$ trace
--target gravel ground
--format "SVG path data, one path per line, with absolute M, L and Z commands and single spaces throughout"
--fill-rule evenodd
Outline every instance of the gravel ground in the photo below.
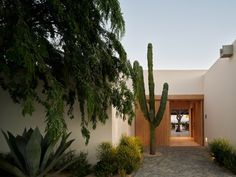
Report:
M 212 161 L 206 148 L 202 147 L 167 147 L 163 148 L 159 148 L 158 151 L 162 154 L 154 157 L 150 156 L 144 156 L 143 164 L 142 165 L 135 175 L 135 177 L 231 177 L 236 176 L 226 169 L 222 167 L 220 167 Z

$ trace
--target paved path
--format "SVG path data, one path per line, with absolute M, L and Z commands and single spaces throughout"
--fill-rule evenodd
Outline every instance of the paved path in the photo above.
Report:
M 205 148 L 201 147 L 169 147 L 165 148 L 159 148 L 158 150 L 162 155 L 154 157 L 146 156 L 144 158 L 143 164 L 134 177 L 231 177 L 236 176 L 227 170 L 217 165 L 211 161 L 209 154 Z

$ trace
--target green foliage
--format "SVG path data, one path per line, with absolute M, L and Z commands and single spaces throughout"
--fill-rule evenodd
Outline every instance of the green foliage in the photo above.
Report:
M 140 139 L 137 137 L 122 135 L 122 137 L 121 137 L 119 145 L 122 146 L 124 146 L 122 145 L 134 148 L 138 148 L 138 151 L 141 153 L 143 153 L 144 149 Z
M 217 163 L 224 166 L 229 169 L 233 172 L 236 173 L 236 149 L 230 144 L 228 140 L 222 139 L 216 139 L 209 143 L 209 145 L 210 151 L 212 156 Z
M 142 146 L 140 140 L 134 137 L 122 136 L 122 137 L 118 146 L 116 147 L 112 146 L 111 143 L 104 143 L 100 144 L 97 151 L 98 151 L 98 158 L 99 160 L 95 167 L 95 172 L 96 176 L 101 177 L 108 177 L 112 176 L 117 173 L 119 173 L 121 177 L 122 176 L 127 174 L 131 174 L 134 171 L 138 169 L 141 163 L 141 152 L 143 151 Z
M 127 87 L 125 83 L 130 74 L 130 65 L 126 57 L 126 53 L 120 41 L 120 37 L 125 33 L 125 23 L 123 18 L 118 0 L 78 0 L 70 1 L 52 0 L 48 1 L 34 0 L 25 1 L 21 0 L 0 0 L 0 85 L 4 90 L 8 91 L 14 101 L 22 105 L 22 111 L 23 115 L 29 114 L 32 115 L 35 109 L 35 101 L 41 104 L 45 107 L 46 113 L 47 131 L 50 131 L 50 136 L 56 139 L 66 132 L 66 126 L 63 115 L 66 111 L 72 119 L 74 102 L 78 101 L 81 112 L 81 131 L 85 138 L 87 144 L 90 134 L 88 127 L 90 123 L 95 130 L 97 122 L 105 123 L 108 118 L 106 111 L 109 105 L 113 105 L 123 117 L 131 122 L 134 115 L 132 107 L 134 97 L 132 93 Z
M 3 160 L 9 162 L 10 164 L 14 164 L 15 166 L 15 163 L 13 157 L 8 153 L 5 154 L 1 153 L 0 154 L 0 161 Z M 0 168 L 0 176 L 3 177 L 12 177 L 12 174 L 8 172 L 3 170 L 3 169 Z
M 87 153 L 82 152 L 77 155 L 73 151 L 69 151 L 65 157 L 63 158 L 55 165 L 54 170 L 57 170 L 55 171 L 62 169 L 64 165 L 70 163 L 72 161 L 74 161 L 74 163 L 73 163 L 64 169 L 64 171 L 69 172 L 72 176 L 70 177 L 84 177 L 91 173 L 91 166 L 88 162 L 87 157 Z
M 99 144 L 97 151 L 97 157 L 99 161 L 98 162 L 95 167 L 95 175 L 99 177 L 109 177 L 114 175 L 117 171 L 116 154 L 116 150 L 112 145 L 111 143 L 106 142 Z
M 155 86 L 153 76 L 153 69 L 152 44 L 149 43 L 148 46 L 147 58 L 148 62 L 148 74 L 149 94 L 149 105 L 147 104 L 145 90 L 143 74 L 143 70 L 141 66 L 139 65 L 138 61 L 135 61 L 133 65 L 133 69 L 132 78 L 133 82 L 134 94 L 138 102 L 146 120 L 148 120 L 148 121 L 150 125 L 150 154 L 155 154 L 155 128 L 158 127 L 163 117 L 165 111 L 168 94 L 168 84 L 164 83 L 161 97 L 160 104 L 158 111 L 156 113 L 155 106 L 155 92 L 154 94 Z
M 130 174 L 134 171 L 138 169 L 141 163 L 141 153 L 140 144 L 138 144 L 134 137 L 122 136 L 120 143 L 117 148 L 117 152 L 116 157 L 118 165 L 118 171 L 120 174 L 120 176 L 124 175 L 124 173 L 126 174 Z
M 74 140 L 67 141 L 69 134 L 61 138 L 60 144 L 59 144 L 56 149 L 53 153 L 54 146 L 55 148 L 55 143 L 51 141 L 48 133 L 43 137 L 40 132 L 38 128 L 26 130 L 24 130 L 23 134 L 15 136 L 9 132 L 5 133 L 4 131 L 3 133 L 6 140 L 10 149 L 10 155 L 14 158 L 14 163 L 13 163 L 7 159 L 0 159 L 0 168 L 5 171 L 17 177 L 42 177 L 48 174 L 58 161 L 63 158 L 66 154 L 64 153 Z M 74 162 L 72 161 L 66 164 L 58 171 L 53 173 L 56 174 L 62 170 L 72 163 Z

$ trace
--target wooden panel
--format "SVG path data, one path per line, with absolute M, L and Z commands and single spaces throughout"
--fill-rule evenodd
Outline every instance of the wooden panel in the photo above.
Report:
M 145 119 L 143 114 L 139 106 L 139 104 L 136 105 L 135 114 L 136 118 L 135 119 L 135 136 L 139 137 L 143 145 L 147 146 L 149 143 L 149 134 L 150 136 L 149 129 L 149 125 L 147 120 Z
M 203 145 L 203 101 L 197 101 L 196 103 L 195 101 L 194 108 L 194 120 L 195 118 L 193 127 L 194 129 L 194 139 L 198 144 Z
M 186 109 L 188 110 L 190 108 L 191 102 L 189 101 L 171 101 L 170 106 L 172 111 L 172 109 Z
M 204 95 L 200 94 L 194 94 L 190 95 L 168 95 L 168 99 L 169 101 L 174 100 L 179 100 L 177 101 L 184 100 L 192 100 L 190 101 L 195 100 L 204 100 Z M 155 98 L 155 100 L 160 100 L 161 96 L 160 95 L 156 95 Z M 146 97 L 148 101 L 149 97 L 149 96 Z
M 169 101 L 167 101 L 166 109 L 162 120 L 160 124 L 156 129 L 156 140 L 157 146 L 168 146 L 170 142 L 170 124 L 171 126 L 170 121 L 170 110 Z M 156 109 L 157 111 L 160 104 L 160 101 L 156 101 Z
M 168 101 L 166 106 L 166 110 L 164 114 L 163 118 L 159 126 L 159 127 L 156 128 L 156 144 L 159 146 L 167 146 L 169 145 L 170 131 L 170 118 L 169 101 Z M 149 146 L 149 137 L 150 135 L 149 124 L 147 120 L 145 120 L 144 116 L 141 110 L 137 104 L 136 108 L 136 112 L 135 129 L 135 135 L 140 138 L 144 146 Z M 156 109 L 157 111 L 160 103 L 160 101 L 156 101 L 155 104 Z

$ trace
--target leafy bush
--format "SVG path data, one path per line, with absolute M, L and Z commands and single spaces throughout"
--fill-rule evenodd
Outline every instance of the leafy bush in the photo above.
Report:
M 99 145 L 97 151 L 97 157 L 99 160 L 95 167 L 95 175 L 99 177 L 108 177 L 112 176 L 117 172 L 116 155 L 116 150 L 112 145 L 112 144 L 108 142 L 104 142 Z
M 3 132 L 5 138 L 11 151 L 10 154 L 14 159 L 14 163 L 10 162 L 12 160 L 0 158 L 0 168 L 5 171 L 17 177 L 27 177 L 46 176 L 59 160 L 67 154 L 64 153 L 74 140 L 67 141 L 67 137 L 68 138 L 70 134 L 63 136 L 60 143 L 55 152 L 53 150 L 55 146 L 55 142 L 52 142 L 50 138 L 48 133 L 43 137 L 40 132 L 38 128 L 33 129 L 35 130 L 31 129 L 27 130 L 25 129 L 22 135 L 13 136 L 10 132 Z M 61 170 L 71 164 L 64 164 L 63 168 L 59 170 Z M 69 162 L 73 164 L 73 161 Z M 58 170 L 55 174 L 59 172 Z
M 141 163 L 141 153 L 142 149 L 140 145 L 140 141 L 138 141 L 138 139 L 134 137 L 122 136 L 119 146 L 117 148 L 117 156 L 118 170 L 121 176 L 125 176 L 126 173 L 129 174 L 138 169 Z
M 225 164 L 224 163 L 224 160 L 227 155 L 227 154 L 231 153 L 232 149 L 231 145 L 230 145 L 229 141 L 228 141 L 224 139 L 216 139 L 214 140 L 210 143 L 209 144 L 210 150 L 216 162 L 217 162 L 221 165 Z
M 131 148 L 137 148 L 141 155 L 144 151 L 144 149 L 140 139 L 137 137 L 123 135 L 120 140 L 119 146 L 123 145 L 127 146 Z
M 64 164 L 67 164 L 71 162 L 72 161 L 74 161 L 74 163 L 73 163 L 67 167 L 66 167 L 64 171 L 69 172 L 72 176 L 73 177 L 83 177 L 91 173 L 91 166 L 88 162 L 87 157 L 87 153 L 81 152 L 79 154 L 75 154 L 74 151 L 69 151 L 65 157 L 58 162 L 54 168 L 54 170 L 61 170 L 59 169 L 63 168 Z
M 141 161 L 141 152 L 143 152 L 143 147 L 140 140 L 139 139 L 134 137 L 122 136 L 122 137 L 118 146 L 117 147 L 113 147 L 111 143 L 104 143 L 100 144 L 97 150 L 98 157 L 99 161 L 96 165 L 95 168 L 95 172 L 96 176 L 101 177 L 108 177 L 113 175 L 118 172 L 119 172 L 120 176 L 124 176 L 127 174 L 131 174 L 133 171 L 138 169 L 140 165 Z
M 236 173 L 236 151 L 232 145 L 230 144 L 228 140 L 222 139 L 216 139 L 209 143 L 209 148 L 212 156 L 217 163 L 224 166 L 229 169 L 235 173 Z

